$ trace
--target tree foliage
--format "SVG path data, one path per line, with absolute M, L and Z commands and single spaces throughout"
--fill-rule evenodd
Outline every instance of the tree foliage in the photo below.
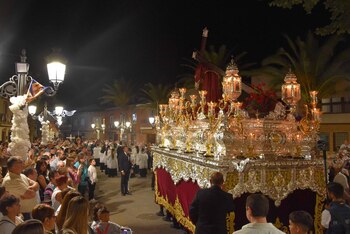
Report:
M 102 90 L 104 94 L 100 99 L 102 100 L 102 104 L 106 104 L 109 103 L 113 104 L 115 106 L 125 106 L 131 103 L 134 98 L 135 94 L 135 85 L 129 80 L 124 79 L 126 78 L 120 78 L 122 79 L 115 80 L 112 85 L 105 85 L 105 88 Z
M 350 34 L 350 16 L 349 12 L 350 8 L 350 0 L 268 0 L 270 6 L 273 6 L 290 9 L 297 5 L 302 5 L 307 14 L 311 14 L 312 10 L 316 7 L 317 4 L 323 4 L 325 8 L 331 15 L 329 24 L 325 26 L 316 29 L 316 33 L 323 36 L 333 34 Z
M 288 43 L 288 47 L 279 49 L 276 54 L 270 56 L 263 60 L 261 68 L 254 71 L 255 75 L 259 74 L 273 81 L 272 84 L 281 85 L 285 76 L 289 69 L 293 71 L 297 77 L 299 83 L 301 84 L 302 94 L 304 98 L 308 99 L 309 95 L 309 91 L 316 90 L 319 92 L 319 98 L 328 97 L 334 94 L 337 90 L 337 84 L 346 80 L 350 81 L 350 48 L 341 48 L 343 39 L 341 36 L 334 35 L 328 38 L 322 43 L 310 31 L 304 41 L 298 37 L 294 42 L 290 37 L 286 36 L 285 37 Z M 345 90 L 347 86 L 341 87 Z
M 141 90 L 142 95 L 140 99 L 142 99 L 140 101 L 146 102 L 147 107 L 149 107 L 155 110 L 158 106 L 160 104 L 165 104 L 168 102 L 168 98 L 170 90 L 170 86 L 166 85 L 160 84 L 155 85 L 151 83 L 147 83 Z

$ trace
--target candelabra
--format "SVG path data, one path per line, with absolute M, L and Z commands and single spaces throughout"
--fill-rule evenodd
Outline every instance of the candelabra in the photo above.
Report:
M 311 98 L 311 108 L 307 108 L 306 115 L 300 122 L 296 121 L 294 116 L 298 102 L 301 98 L 300 86 L 295 75 L 291 71 L 287 73 L 282 86 L 282 99 L 289 107 L 290 112 L 280 101 L 276 104 L 275 109 L 261 119 L 257 114 L 255 118 L 251 118 L 246 110 L 242 109 L 242 103 L 237 101 L 241 94 L 242 83 L 237 66 L 232 60 L 228 66 L 222 83 L 223 89 L 222 99 L 215 102 L 206 102 L 207 91 L 201 89 L 198 94 L 200 100 L 197 104 L 197 95 L 190 95 L 187 101 L 185 97 L 186 89 L 180 87 L 179 92 L 172 91 L 168 104 L 159 104 L 159 116 L 156 122 L 159 145 L 166 148 L 189 153 L 196 151 L 196 155 L 201 154 L 219 160 L 225 160 L 238 157 L 257 159 L 265 159 L 288 156 L 302 158 L 309 158 L 316 155 L 315 147 L 320 120 L 320 112 L 317 106 L 317 91 L 310 92 Z

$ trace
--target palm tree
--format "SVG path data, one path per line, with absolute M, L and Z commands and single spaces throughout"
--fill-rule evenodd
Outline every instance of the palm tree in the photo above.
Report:
M 105 85 L 105 88 L 101 91 L 103 91 L 105 95 L 103 95 L 100 99 L 102 100 L 102 104 L 110 103 L 116 106 L 125 106 L 131 103 L 133 100 L 135 96 L 135 87 L 133 83 L 129 80 L 127 80 L 123 78 L 120 79 L 116 80 L 115 80 L 112 85 Z
M 318 91 L 318 97 L 323 98 L 328 97 L 340 91 L 344 91 L 349 85 L 343 85 L 344 90 L 337 90 L 336 84 L 340 82 L 349 81 L 350 75 L 350 48 L 340 48 L 344 37 L 338 36 L 332 36 L 322 43 L 310 32 L 308 32 L 305 42 L 298 37 L 295 42 L 291 40 L 289 36 L 285 36 L 288 44 L 288 48 L 280 48 L 277 53 L 264 59 L 261 68 L 253 71 L 249 74 L 254 75 L 262 75 L 266 78 L 272 81 L 271 85 L 275 88 L 278 84 L 278 88 L 283 83 L 283 79 L 290 68 L 293 71 L 297 77 L 302 89 L 302 95 L 305 101 L 309 101 L 309 92 L 313 90 Z
M 155 110 L 157 109 L 159 103 L 160 104 L 164 104 L 168 102 L 168 98 L 170 90 L 170 86 L 166 85 L 160 84 L 155 85 L 151 83 L 146 83 L 148 84 L 145 84 L 144 88 L 140 90 L 142 94 L 140 102 L 141 101 L 147 103 L 143 106 L 149 107 Z

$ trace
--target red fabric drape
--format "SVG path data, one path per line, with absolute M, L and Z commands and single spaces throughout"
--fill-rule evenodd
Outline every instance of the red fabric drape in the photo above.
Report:
M 200 82 L 200 88 L 201 90 L 205 90 L 208 92 L 206 98 L 208 102 L 213 101 L 213 102 L 217 102 L 221 97 L 222 93 L 221 92 L 220 80 L 219 75 L 215 72 L 211 70 L 204 64 L 199 64 L 196 69 L 195 72 L 195 81 L 196 83 Z

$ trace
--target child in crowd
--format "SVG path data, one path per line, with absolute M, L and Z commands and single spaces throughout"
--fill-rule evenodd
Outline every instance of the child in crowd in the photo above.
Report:
M 97 175 L 96 166 L 95 168 L 96 163 L 95 159 L 91 158 L 89 161 L 88 174 L 88 180 L 89 196 L 89 200 L 94 200 L 94 193 L 97 180 Z
M 110 214 L 107 208 L 103 207 L 99 209 L 97 213 L 98 215 L 99 223 L 92 228 L 94 228 L 94 232 L 98 234 L 107 234 L 120 233 L 120 225 L 117 224 L 109 221 L 110 219 Z

